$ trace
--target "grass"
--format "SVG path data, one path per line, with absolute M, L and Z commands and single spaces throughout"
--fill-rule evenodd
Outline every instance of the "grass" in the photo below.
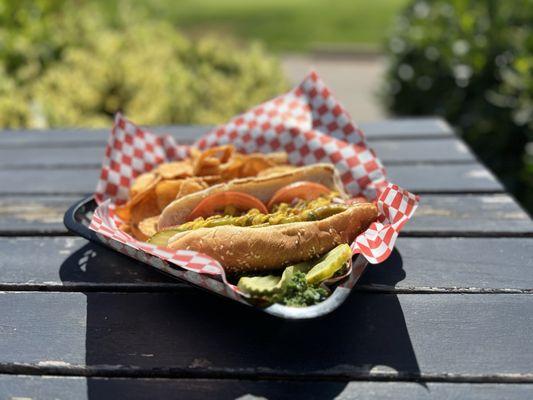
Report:
M 323 46 L 360 46 L 377 48 L 383 43 L 394 15 L 406 5 L 409 0 L 224 0 L 131 0 L 134 8 L 146 10 L 147 16 L 169 20 L 184 31 L 194 35 L 202 34 L 231 35 L 244 40 L 260 40 L 272 51 L 304 51 Z

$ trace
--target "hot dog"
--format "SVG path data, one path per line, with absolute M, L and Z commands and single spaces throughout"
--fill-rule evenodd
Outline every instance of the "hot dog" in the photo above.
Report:
M 351 202 L 342 186 L 338 173 L 331 164 L 317 164 L 263 177 L 238 179 L 187 195 L 171 203 L 163 210 L 158 222 L 158 232 L 148 242 L 176 249 L 194 250 L 217 259 L 229 274 L 235 274 L 282 269 L 289 265 L 317 258 L 343 243 L 350 243 L 376 219 L 378 214 L 376 206 L 370 202 Z

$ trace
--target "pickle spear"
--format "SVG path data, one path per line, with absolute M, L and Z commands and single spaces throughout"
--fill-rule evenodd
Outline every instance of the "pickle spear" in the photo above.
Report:
M 169 239 L 177 233 L 181 231 L 179 230 L 165 230 L 158 232 L 148 239 L 148 243 L 159 246 L 167 247 Z
M 284 290 L 286 284 L 296 271 L 299 271 L 305 273 L 314 265 L 308 261 L 286 267 L 281 277 L 273 275 L 250 277 L 242 277 L 239 279 L 238 286 L 240 290 L 253 296 L 269 296 L 280 292 Z
M 306 273 L 306 280 L 308 284 L 317 284 L 332 277 L 338 271 L 349 261 L 352 256 L 352 252 L 350 246 L 347 244 L 341 244 L 330 251 L 320 258 L 312 268 Z
M 272 275 L 240 278 L 238 285 L 239 289 L 253 296 L 270 296 L 284 291 L 286 285 L 296 272 L 301 272 L 306 274 L 305 278 L 309 285 L 316 285 L 334 276 L 336 272 L 342 269 L 352 256 L 352 252 L 350 246 L 346 244 L 341 244 L 330 251 L 316 261 L 312 261 L 304 262 L 287 267 L 281 276 Z
M 253 296 L 266 296 L 274 294 L 281 290 L 281 278 L 283 277 L 272 275 L 265 276 L 245 277 L 239 278 L 238 287 L 240 290 Z

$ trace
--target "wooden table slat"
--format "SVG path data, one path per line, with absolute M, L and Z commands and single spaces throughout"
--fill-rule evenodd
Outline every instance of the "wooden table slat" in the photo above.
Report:
M 503 191 L 503 187 L 487 169 L 478 163 L 455 165 L 451 164 L 435 165 L 394 165 L 387 168 L 389 180 L 409 190 L 416 192 L 436 192 L 440 193 L 449 192 L 453 193 L 460 192 L 494 192 Z M 4 169 L 0 170 L 0 194 L 78 194 L 89 193 L 93 191 L 100 173 L 100 168 L 50 169 L 32 169 L 16 170 Z
M 104 152 L 104 144 L 96 146 L 85 146 L 78 148 L 52 147 L 46 148 L 45 152 L 41 146 L 28 146 L 15 149 L 7 146 L 0 148 L 0 168 L 19 169 L 24 169 L 40 167 L 45 168 L 74 168 L 84 166 L 95 168 L 100 167 Z M 408 163 L 459 162 L 474 162 L 475 158 L 463 142 L 454 138 L 447 138 L 443 139 L 409 140 L 380 141 L 374 142 L 370 145 L 385 164 L 389 163 L 402 164 Z
M 369 140 L 376 139 L 399 139 L 453 137 L 454 133 L 450 126 L 440 118 L 404 118 L 402 119 L 394 119 L 368 123 L 363 123 L 359 125 Z M 106 142 L 111 128 L 111 123 L 109 128 L 99 129 L 65 129 L 43 130 L 8 130 L 0 131 L 0 145 L 33 145 L 37 143 L 41 145 L 48 145 L 85 143 L 98 143 L 102 144 Z M 200 135 L 209 131 L 213 127 L 208 125 L 179 125 L 177 126 L 161 126 L 148 128 L 155 133 L 169 133 L 184 142 L 194 141 Z
M 367 400 L 382 398 L 399 400 L 426 399 L 450 399 L 493 400 L 517 398 L 527 399 L 533 390 L 533 384 L 471 384 L 463 383 L 367 382 L 358 381 L 346 382 L 259 381 L 239 380 L 145 378 L 63 377 L 57 376 L 45 377 L 22 375 L 0 375 L 0 392 L 5 394 L 6 398 L 18 399 L 61 400 L 74 400 L 157 399 L 175 399 L 202 400 L 206 399 L 231 400 L 240 399 L 315 400 L 333 399 L 346 400 L 350 399 Z
M 345 304 L 319 321 L 282 321 L 225 299 L 193 289 L 129 258 L 79 238 L 69 237 L 62 223 L 63 211 L 83 194 L 92 193 L 99 174 L 99 162 L 110 130 L 0 131 L 0 397 L 92 399 L 99 398 L 245 398 L 249 395 L 270 398 L 428 398 L 500 398 L 527 397 L 533 389 L 533 336 L 528 334 L 533 328 L 533 221 L 468 149 L 445 122 L 437 118 L 389 120 L 360 126 L 387 168 L 390 181 L 424 195 L 416 216 L 405 228 L 391 257 L 382 265 L 370 266 Z M 211 127 L 205 126 L 156 127 L 155 132 L 170 132 L 182 143 L 191 142 Z
M 398 137 L 408 138 L 423 137 L 437 137 L 454 136 L 455 134 L 450 125 L 443 119 L 436 117 L 425 117 L 405 118 L 406 117 L 386 120 L 363 123 L 358 125 L 368 137 L 388 139 Z
M 66 210 L 81 198 L 79 195 L 69 195 L 65 196 L 0 196 L 0 234 L 65 234 L 67 231 L 63 223 L 63 217 Z
M 337 311 L 321 319 L 297 322 L 275 319 L 245 306 L 196 290 L 183 290 L 177 293 L 84 293 L 10 292 L 0 293 L 0 372 L 37 371 L 114 374 L 132 371 L 140 375 L 161 374 L 185 377 L 256 377 L 260 376 L 321 378 L 334 377 L 369 379 L 373 377 L 441 379 L 451 375 L 460 375 L 474 379 L 488 378 L 533 380 L 533 336 L 525 333 L 533 330 L 533 296 L 520 294 L 433 294 L 417 295 L 401 294 L 353 293 Z
M 529 235 L 533 233 L 533 222 L 518 204 L 509 196 L 504 194 L 470 195 L 437 195 L 427 194 L 422 196 L 422 201 L 413 219 L 402 229 L 402 234 L 411 234 L 466 235 Z M 68 233 L 62 222 L 65 210 L 81 198 L 76 195 L 63 195 L 59 196 L 0 196 L 0 235 L 57 234 L 63 234 Z
M 513 198 L 506 194 L 480 195 L 434 195 L 426 194 L 421 197 L 421 202 L 413 218 L 404 228 L 402 232 L 413 234 L 418 233 L 432 234 L 432 233 L 456 235 L 466 235 L 480 233 L 494 234 L 502 236 L 512 232 L 517 233 L 529 234 L 533 233 L 533 222 L 529 216 Z
M 63 147 L 97 146 L 104 147 L 110 134 L 111 124 L 109 128 L 95 129 L 70 129 L 38 130 L 20 130 L 0 131 L 0 145 L 12 147 L 32 147 L 41 146 L 45 148 L 62 146 Z M 191 143 L 201 135 L 209 131 L 213 127 L 208 125 L 180 125 L 178 126 L 165 126 L 151 127 L 150 130 L 155 133 L 160 134 L 168 133 L 177 138 L 180 142 L 187 143 Z
M 414 165 L 410 166 L 402 165 L 397 165 L 386 167 L 388 172 L 388 179 L 392 182 L 397 184 L 408 190 L 415 192 L 453 193 L 462 192 L 474 193 L 479 192 L 503 191 L 503 186 L 497 180 L 493 174 L 483 166 L 477 163 L 463 165 Z
M 533 248 L 533 238 L 401 238 L 390 258 L 382 264 L 368 267 L 356 290 L 392 291 L 487 292 L 533 292 L 533 259 L 527 252 Z M 92 244 L 81 238 L 0 238 L 0 254 L 4 255 L 0 260 L 0 290 L 87 290 L 116 291 L 133 290 L 139 291 L 178 290 L 189 286 L 159 273 L 151 267 L 96 244 Z M 31 248 L 32 259 L 40 260 L 28 267 L 28 259 L 21 256 Z

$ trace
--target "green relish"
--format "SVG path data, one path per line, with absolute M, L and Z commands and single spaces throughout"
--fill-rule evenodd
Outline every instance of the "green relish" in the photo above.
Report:
M 294 307 L 302 307 L 316 304 L 326 299 L 329 294 L 328 289 L 319 285 L 336 276 L 340 272 L 346 272 L 352 253 L 349 244 L 340 244 L 316 260 L 306 261 L 286 267 L 281 276 L 272 275 L 245 277 L 240 278 L 238 284 L 239 289 L 254 298 L 263 300 L 269 303 L 278 303 Z
M 316 285 L 307 284 L 306 274 L 300 271 L 296 271 L 289 279 L 286 284 L 283 291 L 272 296 L 272 301 L 278 303 L 293 307 L 303 307 L 316 304 L 326 299 L 328 295 L 328 291 L 325 289 Z
M 310 201 L 299 200 L 296 204 L 290 205 L 286 203 L 282 203 L 275 205 L 270 213 L 265 214 L 254 208 L 241 215 L 234 206 L 226 206 L 223 213 L 210 216 L 206 218 L 200 217 L 192 221 L 187 222 L 173 229 L 174 231 L 178 232 L 196 229 L 204 227 L 213 227 L 225 225 L 244 226 L 248 226 L 252 227 L 274 225 L 298 222 L 320 220 L 344 211 L 349 207 L 344 204 L 333 203 L 333 199 L 338 198 L 339 194 L 334 192 Z

